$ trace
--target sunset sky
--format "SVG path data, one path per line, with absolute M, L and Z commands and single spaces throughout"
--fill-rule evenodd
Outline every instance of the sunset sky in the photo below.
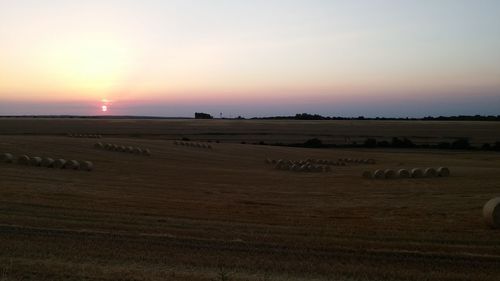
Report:
M 293 114 L 303 112 L 337 116 L 410 116 L 474 114 L 500 114 L 500 0 L 385 0 L 282 0 L 210 0 L 143 0 L 139 1 L 115 0 L 84 1 L 60 0 L 0 0 L 0 115 L 35 114 L 192 116 L 195 111 L 245 117 Z M 107 112 L 102 111 L 102 105 L 107 105 Z

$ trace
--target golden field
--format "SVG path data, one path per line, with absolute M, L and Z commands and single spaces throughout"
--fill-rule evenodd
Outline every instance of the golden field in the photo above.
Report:
M 315 136 L 327 143 L 341 143 L 347 139 L 410 137 L 417 142 L 433 142 L 467 136 L 475 144 L 500 140 L 500 122 L 342 121 L 160 120 L 23 119 L 0 119 L 0 152 L 93 161 L 93 172 L 25 166 L 0 163 L 0 280 L 358 280 L 498 280 L 500 273 L 500 231 L 489 229 L 482 220 L 481 209 L 487 200 L 500 195 L 500 153 L 477 151 L 378 149 L 312 149 L 242 144 L 239 142 L 301 142 Z M 331 173 L 297 173 L 277 170 L 263 161 L 267 158 L 296 160 L 303 159 L 374 158 L 378 164 L 334 166 Z M 365 169 L 429 167 L 448 166 L 453 174 L 448 178 L 374 180 L 362 179 L 361 174 Z M 95 149 L 92 144 L 98 142 L 150 148 L 152 155 L 148 156 Z M 211 141 L 212 150 L 174 145 L 172 141 L 183 137 L 196 141 Z M 103 134 L 103 139 L 69 138 L 67 133 Z

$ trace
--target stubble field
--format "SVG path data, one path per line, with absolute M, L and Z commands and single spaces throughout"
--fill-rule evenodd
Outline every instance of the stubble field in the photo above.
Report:
M 95 166 L 92 172 L 26 166 L 0 163 L 0 280 L 497 280 L 500 273 L 500 232 L 486 227 L 481 216 L 482 205 L 489 199 L 500 195 L 500 153 L 468 151 L 378 149 L 311 149 L 240 144 L 241 141 L 301 141 L 314 137 L 334 142 L 371 136 L 385 137 L 408 136 L 424 141 L 468 136 L 474 144 L 500 140 L 500 124 L 495 122 L 395 122 L 336 121 L 332 122 L 181 120 L 0 119 L 0 152 L 92 161 Z M 264 162 L 265 158 L 295 160 L 305 159 L 372 158 L 378 162 L 374 165 L 350 164 L 333 168 L 331 173 L 298 173 L 277 170 Z M 387 168 L 437 167 L 446 165 L 453 172 L 449 178 L 370 180 L 361 178 L 361 171 Z M 96 149 L 93 145 L 96 141 L 149 148 L 153 155 L 147 156 Z M 212 141 L 213 150 L 174 145 L 172 141 L 183 137 L 196 141 L 220 140 L 220 144 Z M 65 136 L 69 133 L 102 133 L 103 139 L 72 138 Z

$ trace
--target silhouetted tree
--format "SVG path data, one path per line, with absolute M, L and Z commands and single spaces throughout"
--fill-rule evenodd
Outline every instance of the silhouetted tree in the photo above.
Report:
M 195 115 L 195 119 L 213 119 L 213 115 L 212 117 L 211 115 L 206 113 L 202 113 L 196 112 Z

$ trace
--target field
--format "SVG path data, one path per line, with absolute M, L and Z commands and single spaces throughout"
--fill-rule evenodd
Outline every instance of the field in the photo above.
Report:
M 160 120 L 22 119 L 0 119 L 0 152 L 92 161 L 96 167 L 92 172 L 34 167 L 0 163 L 0 280 L 331 280 L 497 280 L 500 275 L 500 231 L 489 229 L 482 220 L 481 209 L 487 200 L 500 195 L 500 153 L 479 151 L 376 149 L 311 149 L 243 144 L 239 142 L 300 142 L 315 136 L 327 142 L 339 143 L 370 137 L 386 138 L 406 136 L 423 143 L 468 136 L 474 144 L 500 140 L 500 122 L 308 121 Z M 332 173 L 298 173 L 277 170 L 264 162 L 266 158 L 296 160 L 303 159 L 374 158 L 378 164 L 334 167 Z M 360 178 L 365 169 L 431 167 L 446 166 L 453 172 L 449 178 L 371 180 Z M 92 147 L 96 141 L 149 148 L 153 155 L 148 156 L 102 150 Z M 183 137 L 196 141 L 212 141 L 213 150 L 174 145 L 172 141 Z M 100 133 L 103 139 L 71 138 L 66 133 Z

